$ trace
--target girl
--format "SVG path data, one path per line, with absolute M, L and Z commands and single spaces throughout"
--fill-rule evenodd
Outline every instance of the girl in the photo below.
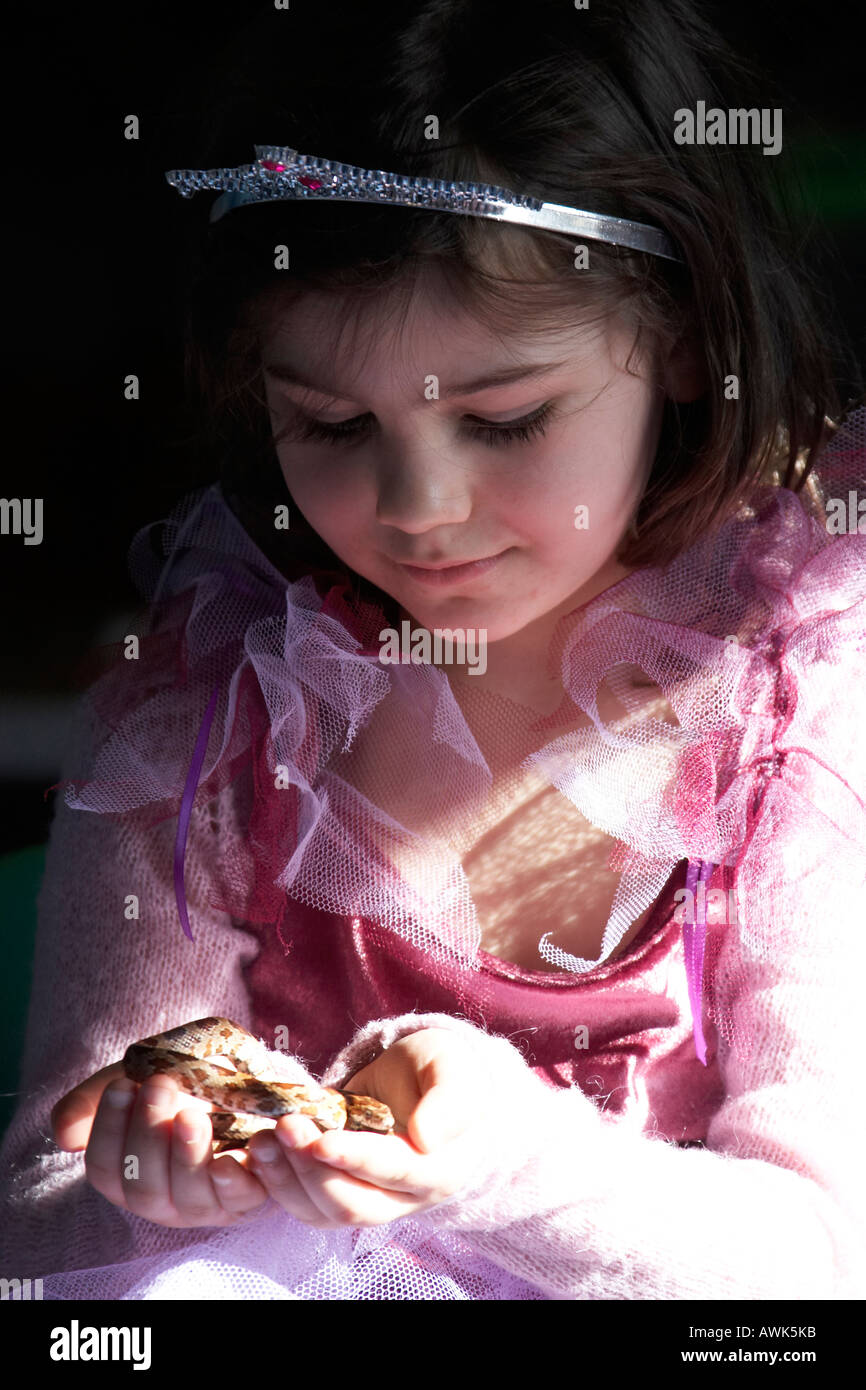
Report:
M 866 491 L 863 411 L 841 411 L 830 356 L 766 182 L 769 163 L 759 146 L 679 142 L 683 111 L 764 107 L 740 67 L 687 1 L 536 5 L 530 23 L 482 0 L 433 0 L 366 33 L 343 11 L 339 55 L 310 20 L 271 15 L 248 74 L 249 108 L 222 92 L 209 159 L 222 189 L 190 304 L 190 363 L 219 452 L 221 478 L 136 538 L 130 562 L 151 609 L 88 694 L 51 838 L 19 1111 L 7 1138 L 9 1264 L 54 1298 L 551 1299 L 851 1298 L 866 1291 L 866 1210 L 858 1156 L 858 989 L 862 976 L 866 779 L 855 695 L 864 674 L 866 559 L 856 511 Z M 262 1039 L 273 1075 L 363 1091 L 392 1107 L 395 1134 L 325 1132 L 296 1114 L 214 1161 L 207 1112 L 164 1076 L 137 1087 L 118 1062 L 129 1043 L 204 1015 L 228 1015 Z M 292 149 L 355 166 L 353 190 L 370 192 L 364 169 L 504 187 L 522 197 L 601 216 L 582 235 L 456 207 L 327 199 L 327 170 L 293 165 Z M 257 172 L 224 177 L 271 138 L 284 140 Z M 438 652 L 427 639 L 450 632 L 466 641 Z

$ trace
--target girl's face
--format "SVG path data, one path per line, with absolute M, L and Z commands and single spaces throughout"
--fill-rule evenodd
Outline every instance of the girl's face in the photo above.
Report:
M 420 627 L 486 630 L 487 642 L 498 642 L 543 619 L 554 620 L 629 573 L 614 558 L 642 495 L 658 443 L 665 389 L 652 380 L 652 364 L 632 361 L 631 374 L 623 368 L 634 336 L 613 319 L 565 332 L 503 341 L 439 298 L 415 295 L 398 338 L 379 306 L 365 311 L 363 349 L 352 356 L 338 349 L 336 299 L 310 292 L 286 311 L 262 345 L 267 397 L 274 434 L 292 426 L 277 451 L 293 501 L 317 533 L 348 566 L 392 596 Z

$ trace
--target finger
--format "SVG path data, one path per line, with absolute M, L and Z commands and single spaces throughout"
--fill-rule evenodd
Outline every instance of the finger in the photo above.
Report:
M 175 1215 L 172 1199 L 170 1166 L 172 1122 L 181 1102 L 176 1082 L 165 1073 L 151 1076 L 141 1087 L 131 1111 L 121 1172 L 125 1204 L 128 1209 L 151 1220 L 161 1222 L 172 1221 Z
M 171 1202 L 180 1221 L 189 1225 L 221 1224 L 226 1209 L 221 1202 L 219 1191 L 212 1180 L 212 1127 L 210 1119 L 199 1110 L 185 1105 L 175 1116 L 171 1132 L 169 1178 Z M 235 1164 L 231 1164 L 246 1181 L 238 1191 L 238 1183 L 234 1183 L 235 1211 L 244 1209 L 236 1200 L 245 1193 L 249 1199 L 251 1189 L 259 1186 Z
M 327 1216 L 309 1195 L 300 1181 L 288 1156 L 274 1140 L 272 1132 L 253 1136 L 248 1146 L 248 1157 L 254 1173 L 270 1196 L 291 1215 L 308 1225 L 319 1226 L 329 1224 Z
M 288 1149 L 283 1143 L 286 1136 L 296 1137 L 301 1127 L 292 1133 L 292 1123 L 297 1117 L 286 1117 L 280 1136 L 283 1158 L 274 1161 L 268 1183 L 272 1196 L 276 1185 L 289 1183 L 284 1170 L 289 1169 L 309 1201 L 329 1225 L 375 1225 L 394 1220 L 417 1209 L 418 1199 L 414 1194 L 395 1191 L 384 1191 L 352 1175 L 340 1172 L 317 1156 L 316 1149 L 319 1133 L 312 1142 Z
M 451 1086 L 436 1086 L 423 1097 L 407 1121 L 407 1132 L 413 1143 L 422 1153 L 427 1154 L 437 1151 L 464 1135 L 473 1123 L 472 1109 L 473 1105 L 469 1097 L 456 1094 Z
M 107 1085 L 115 1079 L 126 1076 L 121 1062 L 104 1067 L 59 1099 L 51 1111 L 51 1124 L 55 1140 L 60 1148 L 71 1152 L 84 1150 L 87 1146 L 95 1116 L 102 1096 Z
M 219 1155 L 218 1161 L 210 1163 L 209 1174 L 223 1212 L 231 1214 L 245 1214 L 250 1213 L 267 1204 L 270 1194 L 247 1164 L 226 1153 Z
M 350 1174 L 380 1188 L 417 1196 L 427 1196 L 432 1189 L 430 1160 L 403 1137 L 341 1130 L 320 1135 L 309 1152 L 311 1156 L 346 1174 Z M 442 1167 L 437 1154 L 437 1171 Z
M 440 1148 L 464 1134 L 474 1124 L 478 1109 L 477 1080 L 471 1089 L 467 1082 L 465 1060 L 454 1053 L 439 1053 L 419 1070 L 419 1083 L 422 1094 L 420 1101 L 408 1118 L 406 1127 L 409 1137 L 420 1151 L 427 1153 Z
M 88 1182 L 111 1202 L 122 1207 L 127 1206 L 121 1178 L 122 1164 L 129 1118 L 136 1099 L 137 1085 L 125 1079 L 116 1079 L 104 1089 L 92 1126 L 85 1156 L 85 1171 Z

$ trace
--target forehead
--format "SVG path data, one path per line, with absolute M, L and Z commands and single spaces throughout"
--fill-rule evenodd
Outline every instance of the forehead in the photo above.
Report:
M 382 373 L 412 381 L 433 373 L 458 379 L 480 376 L 494 368 L 507 368 L 509 364 L 580 360 L 590 352 L 597 356 L 610 335 L 612 323 L 602 317 L 561 329 L 538 325 L 531 331 L 525 314 L 511 331 L 485 321 L 485 315 L 465 304 L 445 278 L 431 275 L 365 295 L 305 290 L 288 304 L 276 302 L 270 313 L 262 337 L 263 360 L 294 368 L 318 382 L 331 383 L 347 394 L 353 385 Z

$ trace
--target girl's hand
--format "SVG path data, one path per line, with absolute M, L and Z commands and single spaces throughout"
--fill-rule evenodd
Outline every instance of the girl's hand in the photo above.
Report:
M 436 1205 L 468 1182 L 479 1143 L 489 1142 L 487 1101 L 491 1094 L 490 1078 L 466 1039 L 447 1029 L 427 1028 L 402 1038 L 354 1076 L 342 1088 L 370 1095 L 388 1104 L 405 1135 L 340 1130 L 321 1133 L 310 1118 L 284 1115 L 273 1131 L 253 1136 L 248 1150 L 252 1166 L 271 1198 L 300 1221 L 316 1227 L 369 1226 L 384 1224 Z
M 208 1114 L 211 1105 L 181 1092 L 169 1076 L 154 1076 L 141 1086 L 126 1079 L 121 1062 L 102 1069 L 65 1095 L 52 1110 L 52 1126 L 58 1147 L 71 1152 L 86 1148 L 85 1165 L 88 1182 L 113 1204 L 159 1224 L 172 1227 L 223 1226 L 233 1224 L 267 1201 L 268 1194 L 247 1167 L 248 1155 L 239 1150 L 235 1158 L 222 1154 L 214 1161 L 211 1153 L 212 1129 Z

